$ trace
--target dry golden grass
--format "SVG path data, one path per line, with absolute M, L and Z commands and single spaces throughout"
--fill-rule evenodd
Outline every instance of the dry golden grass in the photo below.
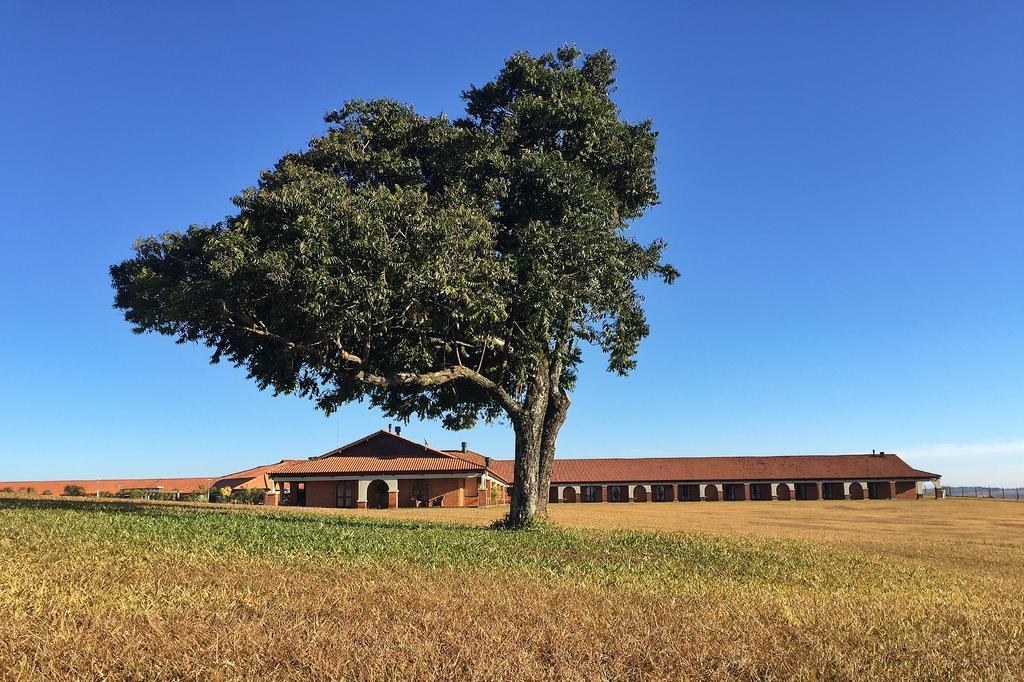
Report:
M 237 511 L 196 506 L 0 498 L 0 675 L 12 679 L 524 679 L 857 678 L 1018 679 L 1024 662 L 1024 533 L 1024 504 L 954 500 L 927 502 L 566 505 L 552 507 L 553 520 L 567 528 L 517 534 L 478 528 L 502 510 L 400 510 L 387 512 Z M 396 517 L 456 521 L 468 526 L 393 522 Z M 670 532 L 626 529 L 657 527 Z

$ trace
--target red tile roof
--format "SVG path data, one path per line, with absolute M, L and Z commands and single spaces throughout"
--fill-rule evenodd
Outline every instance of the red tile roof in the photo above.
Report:
M 272 487 L 269 474 L 302 460 L 296 459 L 284 459 L 277 463 L 255 467 L 221 477 L 213 484 L 213 488 L 229 487 L 233 489 L 259 489 L 268 490 Z
M 282 467 L 273 473 L 273 477 L 281 479 L 291 475 L 338 475 L 424 473 L 447 473 L 480 474 L 486 472 L 486 457 L 470 451 L 445 451 L 432 448 L 390 432 L 382 430 L 319 456 Z
M 283 478 L 289 475 L 309 474 L 318 475 L 353 475 L 358 474 L 467 472 L 472 473 L 483 473 L 483 468 L 470 464 L 459 458 L 445 456 L 439 457 L 410 457 L 330 456 L 310 459 L 281 469 L 273 474 L 273 478 Z
M 167 492 L 177 491 L 190 493 L 202 488 L 210 488 L 215 479 L 211 478 L 151 478 L 147 479 L 96 479 L 0 482 L 0 490 L 10 487 L 16 492 L 26 492 L 29 487 L 37 493 L 50 492 L 55 495 L 62 494 L 66 486 L 73 485 L 82 487 L 87 494 L 96 496 L 97 492 L 115 494 L 122 490 L 145 489 Z
M 462 459 L 476 466 L 483 467 L 489 458 L 483 455 L 470 450 L 451 450 L 445 449 L 442 452 L 448 455 Z
M 551 484 L 680 481 L 722 481 L 868 479 L 906 478 L 920 480 L 938 478 L 938 474 L 913 469 L 895 454 L 881 455 L 866 454 L 832 455 L 624 458 L 555 459 Z M 493 461 L 493 470 L 507 481 L 512 481 L 513 460 Z

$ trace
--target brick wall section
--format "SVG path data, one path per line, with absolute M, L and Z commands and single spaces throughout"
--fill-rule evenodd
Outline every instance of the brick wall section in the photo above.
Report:
M 917 499 L 917 488 L 915 482 L 897 482 L 895 486 L 896 499 Z
M 337 481 L 309 481 L 305 483 L 306 497 L 306 507 L 326 507 L 333 508 L 337 506 Z
M 461 478 L 433 478 L 428 480 L 429 497 L 432 499 L 440 495 L 444 495 L 443 507 L 460 507 L 465 506 L 465 479 Z

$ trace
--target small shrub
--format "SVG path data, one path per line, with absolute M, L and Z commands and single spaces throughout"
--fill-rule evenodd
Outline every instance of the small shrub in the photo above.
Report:
M 63 495 L 68 496 L 74 496 L 81 497 L 86 495 L 86 491 L 82 486 L 78 485 L 68 485 L 64 487 Z
M 14 493 L 15 491 L 12 487 L 8 486 L 7 486 L 3 488 L 0 492 L 7 493 Z
M 262 504 L 264 497 L 264 491 L 261 489 L 237 489 L 232 493 L 231 500 L 233 503 L 252 505 Z

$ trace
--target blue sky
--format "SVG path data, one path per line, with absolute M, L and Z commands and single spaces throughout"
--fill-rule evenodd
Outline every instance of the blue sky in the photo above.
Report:
M 682 278 L 675 286 L 647 288 L 651 334 L 629 379 L 607 375 L 596 353 L 588 357 L 559 446 L 561 456 L 822 453 L 880 450 L 902 452 L 914 465 L 943 473 L 947 484 L 1024 484 L 1024 22 L 1022 3 L 631 3 L 328 4 L 190 3 L 0 3 L 0 150 L 0 377 L 0 479 L 217 474 L 280 458 L 311 456 L 386 425 L 387 418 L 356 404 L 327 419 L 304 400 L 261 393 L 229 365 L 209 366 L 205 352 L 158 336 L 135 337 L 112 306 L 107 267 L 129 256 L 135 237 L 218 220 L 233 209 L 228 199 L 278 158 L 324 130 L 321 115 L 347 99 L 387 96 L 413 103 L 421 113 L 460 112 L 459 90 L 489 80 L 515 50 L 548 51 L 571 41 L 587 52 L 609 47 L 621 63 L 618 100 L 627 119 L 653 118 L 660 136 L 658 180 L 664 202 L 635 226 L 639 238 L 665 237 Z M 440 446 L 469 445 L 496 457 L 512 456 L 512 433 L 504 424 L 450 434 L 433 423 L 412 423 L 404 433 Z

